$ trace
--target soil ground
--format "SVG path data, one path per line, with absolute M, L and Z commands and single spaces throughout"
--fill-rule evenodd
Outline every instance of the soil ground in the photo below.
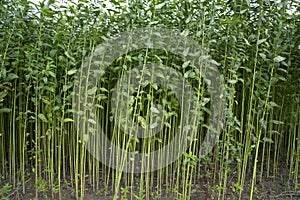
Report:
M 271 177 L 268 178 L 264 177 L 260 183 L 257 179 L 257 182 L 255 186 L 255 191 L 253 199 L 258 200 L 262 199 L 265 200 L 300 200 L 300 189 L 295 190 L 291 182 L 288 181 L 288 169 L 282 167 L 280 171 L 275 178 Z M 5 181 L 0 179 L 0 200 L 4 199 L 27 200 L 35 200 L 35 194 L 34 179 L 32 178 L 26 183 L 26 193 L 22 195 L 22 192 L 17 190 L 11 191 L 5 196 L 1 197 L 1 189 L 5 182 Z M 199 180 L 193 187 L 191 191 L 191 200 L 199 200 L 218 199 L 218 192 L 208 194 L 206 189 L 204 180 Z M 109 200 L 113 199 L 112 194 L 98 194 L 90 188 L 87 183 L 87 186 L 84 199 L 89 200 Z M 60 199 L 65 200 L 71 200 L 75 199 L 75 189 L 62 183 L 62 191 Z M 244 189 L 242 193 L 241 200 L 249 200 L 250 184 L 251 176 L 247 176 L 245 184 Z M 239 200 L 239 195 L 233 192 L 231 188 L 226 189 L 225 200 Z M 162 200 L 176 200 L 176 194 L 168 194 L 165 192 L 156 198 L 152 197 L 153 200 L 157 199 Z M 50 197 L 53 196 L 47 192 L 41 192 L 39 198 L 40 199 L 45 200 L 43 199 L 55 200 L 59 199 L 57 193 L 54 197 Z M 127 200 L 132 200 L 129 196 Z M 133 200 L 136 198 L 131 198 Z

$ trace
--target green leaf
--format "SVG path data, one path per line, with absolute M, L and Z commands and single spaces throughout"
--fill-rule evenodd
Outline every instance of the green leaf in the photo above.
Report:
M 19 78 L 20 77 L 16 74 L 12 73 L 8 73 L 8 80 L 11 80 Z
M 104 107 L 103 106 L 99 104 L 95 104 L 95 107 L 100 109 L 104 109 Z
M 56 49 L 52 49 L 49 54 L 51 57 L 54 57 L 57 52 L 57 50 Z
M 153 82 L 152 87 L 156 90 L 158 90 L 158 85 L 154 83 Z
M 62 121 L 67 122 L 74 122 L 74 120 L 70 118 L 66 118 Z
M 54 78 L 56 78 L 56 74 L 54 72 L 50 71 L 48 71 L 49 75 L 53 77 Z
M 273 59 L 274 61 L 274 62 L 278 63 L 286 59 L 287 58 L 285 58 L 281 56 L 278 56 Z
M 73 86 L 73 83 L 71 82 L 66 85 L 63 85 L 63 92 L 65 92 Z
M 105 88 L 103 87 L 102 86 L 99 90 L 103 92 L 107 92 L 109 91 Z
M 44 122 L 47 122 L 48 121 L 45 115 L 41 113 L 38 115 L 39 119 L 40 119 Z
M 264 60 L 266 60 L 266 55 L 263 53 L 259 53 L 260 57 Z
M 154 25 L 159 23 L 159 21 L 152 21 L 148 24 L 150 25 Z
M 140 126 L 144 129 L 146 128 L 146 121 L 142 116 L 138 116 L 138 122 Z
M 150 125 L 151 130 L 152 129 L 155 128 L 159 125 L 157 122 L 154 122 L 154 123 Z
M 89 135 L 88 134 L 84 134 L 83 137 L 83 141 L 85 142 L 89 141 Z
M 246 38 L 243 38 L 245 42 L 248 46 L 251 46 L 249 42 Z
M 55 108 L 54 106 L 52 110 L 55 111 L 59 110 L 61 108 L 59 106 L 55 106 Z
M 7 113 L 11 112 L 11 109 L 9 108 L 2 108 L 1 110 L 0 108 L 0 113 Z
M 279 107 L 279 105 L 274 102 L 269 102 L 268 104 L 272 107 Z
M 76 73 L 77 71 L 77 69 L 72 69 L 68 71 L 67 74 L 68 75 L 72 75 Z
M 222 65 L 216 61 L 212 59 L 210 59 L 209 62 L 217 66 L 218 66 Z
M 273 140 L 269 138 L 265 137 L 261 140 L 265 142 L 273 143 Z
M 190 61 L 187 61 L 183 63 L 182 68 L 184 69 L 189 65 Z
M 287 81 L 286 78 L 285 78 L 281 76 L 279 76 L 278 79 L 282 81 Z
M 161 112 L 157 109 L 158 108 L 153 107 L 150 107 L 151 112 L 158 114 Z
M 70 55 L 69 54 L 66 50 L 65 54 L 71 61 L 75 62 L 75 59 Z
M 188 36 L 189 32 L 191 32 L 188 29 L 186 29 L 180 34 L 184 36 Z M 188 52 L 189 49 L 187 49 L 185 51 L 187 50 L 187 52 Z M 186 54 L 187 54 L 187 53 Z
M 271 123 L 275 124 L 280 125 L 284 124 L 284 122 L 277 120 L 271 120 Z
M 228 83 L 233 84 L 237 83 L 237 80 L 228 80 Z
M 258 39 L 257 45 L 259 45 L 265 42 L 267 39 L 260 39 L 259 41 Z
M 89 120 L 88 118 L 88 122 L 92 124 L 96 124 L 96 121 L 94 119 L 90 118 Z
M 132 61 L 132 57 L 130 55 L 126 55 L 125 58 L 125 60 L 127 60 L 131 62 Z
M 97 87 L 93 87 L 93 88 L 88 90 L 87 93 L 88 95 L 92 95 L 96 93 L 97 89 Z
M 155 9 L 160 9 L 167 3 L 165 2 L 160 4 L 159 4 L 155 6 Z

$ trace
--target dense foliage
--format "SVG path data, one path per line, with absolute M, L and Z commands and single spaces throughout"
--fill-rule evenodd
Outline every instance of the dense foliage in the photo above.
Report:
M 36 196 L 44 197 L 49 194 L 63 196 L 62 188 L 66 185 L 73 187 L 77 198 L 83 198 L 85 189 L 89 187 L 100 195 L 112 195 L 124 198 L 149 199 L 160 198 L 163 193 L 173 193 L 177 199 L 189 199 L 194 188 L 200 180 L 204 180 L 206 191 L 204 198 L 215 198 L 224 199 L 228 191 L 233 191 L 238 196 L 246 195 L 252 199 L 255 192 L 260 191 L 254 186 L 265 178 L 280 176 L 282 166 L 289 170 L 286 181 L 291 183 L 287 190 L 292 188 L 299 189 L 300 139 L 300 37 L 300 17 L 299 2 L 295 0 L 274 1 L 270 0 L 252 1 L 233 1 L 189 0 L 153 1 L 131 0 L 128 5 L 123 2 L 111 1 L 111 6 L 92 4 L 86 0 L 66 6 L 49 1 L 34 5 L 25 0 L 1 0 L 0 5 L 0 177 L 0 198 L 7 197 L 10 185 L 15 190 L 14 195 L 26 192 L 26 184 L 30 181 L 35 181 Z M 173 164 L 161 170 L 137 175 L 113 170 L 100 163 L 87 152 L 77 135 L 74 126 L 72 104 L 74 77 L 85 58 L 99 44 L 117 33 L 146 26 L 166 28 L 182 32 L 200 43 L 214 60 L 225 80 L 226 94 L 226 118 L 221 137 L 213 151 L 204 159 L 198 159 L 197 154 L 200 140 L 209 124 L 202 124 L 196 136 L 199 140 L 193 143 L 187 152 Z M 184 73 L 181 60 L 171 55 L 167 58 L 163 51 L 150 51 L 147 57 L 144 51 L 134 52 L 119 59 L 111 67 L 106 79 L 101 81 L 98 99 L 99 116 L 106 118 L 102 122 L 110 138 L 115 142 L 118 138 L 113 130 L 116 125 L 110 123 L 110 107 L 108 101 L 114 84 L 121 72 L 135 66 L 139 60 L 160 58 L 166 63 L 171 63 Z M 156 95 L 168 108 L 168 125 L 160 137 L 145 141 L 125 137 L 123 140 L 132 142 L 133 150 L 145 151 L 146 146 L 153 150 L 162 146 L 171 140 L 178 118 L 178 104 L 172 95 L 154 85 L 148 85 L 144 93 L 140 93 L 140 103 L 133 104 L 141 124 L 149 103 L 148 94 Z M 195 84 L 200 80 L 189 72 L 189 81 Z M 209 108 L 203 111 L 209 116 Z M 164 134 L 170 134 L 169 138 L 164 138 Z

